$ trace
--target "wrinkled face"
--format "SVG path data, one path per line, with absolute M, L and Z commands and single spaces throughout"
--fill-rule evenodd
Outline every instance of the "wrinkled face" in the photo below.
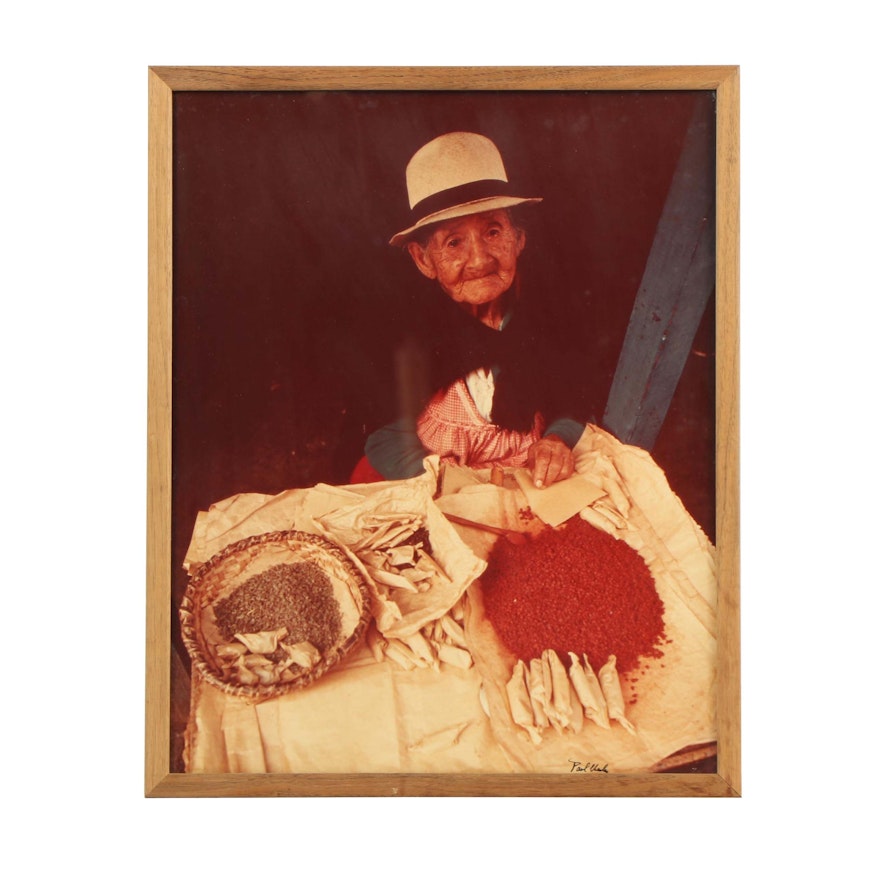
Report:
M 504 209 L 454 219 L 438 225 L 433 231 L 426 247 L 412 241 L 407 247 L 419 270 L 427 277 L 437 280 L 445 292 L 457 302 L 473 306 L 481 306 L 493 302 L 510 288 L 515 277 L 517 260 L 525 245 L 525 233 L 512 224 Z

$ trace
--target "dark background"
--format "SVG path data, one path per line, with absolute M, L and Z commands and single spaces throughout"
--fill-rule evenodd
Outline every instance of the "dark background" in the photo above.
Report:
M 345 483 L 362 452 L 365 435 L 386 419 L 394 399 L 394 363 L 411 323 L 423 320 L 423 283 L 406 254 L 387 243 L 390 236 L 409 224 L 404 169 L 413 151 L 432 138 L 450 130 L 473 130 L 494 139 L 519 194 L 545 199 L 524 212 L 528 238 L 519 269 L 544 296 L 576 299 L 584 326 L 577 328 L 592 365 L 583 377 L 599 424 L 633 304 L 695 102 L 715 99 L 711 92 L 348 92 L 263 93 L 179 92 L 174 95 L 173 559 L 176 602 L 185 586 L 181 565 L 197 512 L 236 492 L 273 493 L 320 482 Z M 714 537 L 714 299 L 710 303 L 653 455 L 708 536 Z

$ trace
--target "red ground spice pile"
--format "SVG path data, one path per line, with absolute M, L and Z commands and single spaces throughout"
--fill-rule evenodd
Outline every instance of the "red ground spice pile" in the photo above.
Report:
M 544 649 L 554 649 L 567 665 L 569 651 L 586 655 L 597 670 L 611 654 L 616 655 L 618 672 L 626 673 L 638 667 L 640 658 L 660 657 L 665 639 L 663 619 L 664 606 L 656 591 L 652 575 L 642 557 L 626 544 L 575 516 L 563 529 L 547 530 L 521 546 L 501 539 L 494 546 L 481 580 L 486 613 L 506 647 L 519 658 L 527 660 L 541 656 Z

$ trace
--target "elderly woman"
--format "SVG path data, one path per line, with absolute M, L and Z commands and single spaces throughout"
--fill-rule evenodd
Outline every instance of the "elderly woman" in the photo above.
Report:
M 525 298 L 516 265 L 526 245 L 526 235 L 510 210 L 542 200 L 512 195 L 501 155 L 492 140 L 475 133 L 455 132 L 436 138 L 417 151 L 407 167 L 406 176 L 412 224 L 391 239 L 391 244 L 405 248 L 421 275 L 435 282 L 455 308 L 456 316 L 447 313 L 437 322 L 427 321 L 424 327 L 425 347 L 432 357 L 432 395 L 418 416 L 402 418 L 369 435 L 365 449 L 368 464 L 385 479 L 403 479 L 422 472 L 424 456 L 437 453 L 443 460 L 478 468 L 495 466 L 528 467 L 537 486 L 547 486 L 573 473 L 572 449 L 584 429 L 583 412 L 577 411 L 577 377 L 566 370 L 558 319 L 547 320 L 547 303 Z

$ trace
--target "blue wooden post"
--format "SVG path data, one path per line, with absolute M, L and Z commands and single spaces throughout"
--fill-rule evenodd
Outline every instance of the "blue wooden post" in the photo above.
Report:
M 715 220 L 714 103 L 699 101 L 688 129 L 629 322 L 603 418 L 603 426 L 622 441 L 650 450 L 659 434 L 715 281 Z

